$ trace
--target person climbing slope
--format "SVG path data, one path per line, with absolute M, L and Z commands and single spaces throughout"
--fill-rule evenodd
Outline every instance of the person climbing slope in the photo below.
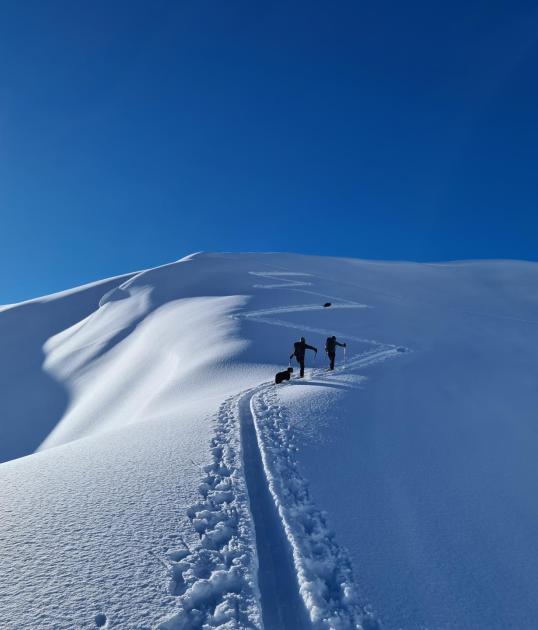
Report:
M 335 336 L 331 336 L 333 337 L 328 337 L 326 341 L 325 350 L 328 356 L 330 363 L 330 370 L 334 370 L 334 366 L 336 353 L 336 346 L 346 347 L 346 343 L 341 343 L 337 341 Z
M 301 337 L 300 341 L 294 342 L 294 352 L 290 356 L 290 360 L 295 357 L 300 366 L 300 378 L 304 377 L 304 368 L 305 352 L 307 348 L 315 352 L 317 356 L 317 348 L 314 347 L 307 344 L 304 337 Z

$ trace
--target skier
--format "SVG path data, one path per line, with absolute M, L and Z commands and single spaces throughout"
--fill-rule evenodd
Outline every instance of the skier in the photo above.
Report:
M 290 356 L 290 362 L 291 358 L 295 357 L 300 366 L 300 378 L 304 377 L 304 368 L 305 350 L 308 349 L 313 350 L 317 356 L 317 348 L 314 347 L 307 344 L 304 337 L 301 337 L 300 341 L 294 343 L 294 352 Z
M 338 346 L 346 348 L 346 343 L 340 343 L 337 341 L 335 336 L 331 336 L 333 337 L 328 337 L 326 341 L 325 350 L 327 354 L 330 361 L 330 370 L 334 370 L 335 355 L 336 351 L 336 346 Z

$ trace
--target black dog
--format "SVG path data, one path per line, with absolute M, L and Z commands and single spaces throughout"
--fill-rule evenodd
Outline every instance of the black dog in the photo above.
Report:
M 283 382 L 282 381 L 286 380 L 290 381 L 291 373 L 293 372 L 293 368 L 292 367 L 288 367 L 286 371 L 278 372 L 275 377 L 275 384 L 279 384 Z

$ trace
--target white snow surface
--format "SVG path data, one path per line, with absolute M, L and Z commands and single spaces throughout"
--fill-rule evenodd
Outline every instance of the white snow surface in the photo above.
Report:
M 283 254 L 196 254 L 167 265 L 0 309 L 0 567 L 0 628 L 41 630 L 169 630 L 213 628 L 419 630 L 535 628 L 538 615 L 538 466 L 537 462 L 538 264 L 516 260 L 435 264 L 391 263 Z M 286 368 L 293 343 L 302 333 L 319 353 L 307 352 L 306 377 L 276 387 L 273 373 Z M 330 333 L 348 345 L 337 349 L 337 370 L 328 373 L 323 347 Z

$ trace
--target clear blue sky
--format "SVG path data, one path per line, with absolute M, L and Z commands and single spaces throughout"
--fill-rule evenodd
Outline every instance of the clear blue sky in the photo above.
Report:
M 6 303 L 73 286 L 90 280 L 168 262 L 196 250 L 289 251 L 374 258 L 424 260 L 501 257 L 538 259 L 538 8 L 535 1 L 370 2 L 100 1 L 0 1 L 0 303 Z

